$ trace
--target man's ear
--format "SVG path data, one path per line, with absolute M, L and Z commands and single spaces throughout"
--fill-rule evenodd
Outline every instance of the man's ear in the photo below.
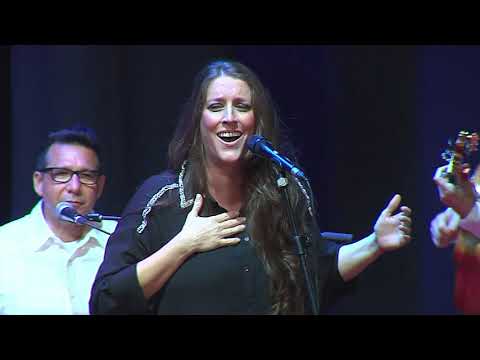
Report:
M 43 197 L 43 188 L 44 174 L 40 173 L 42 172 L 35 171 L 33 174 L 33 187 L 38 196 Z

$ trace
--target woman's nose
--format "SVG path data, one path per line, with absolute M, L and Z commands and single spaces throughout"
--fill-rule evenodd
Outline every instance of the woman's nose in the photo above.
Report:
M 230 106 L 227 106 L 225 110 L 225 111 L 223 119 L 224 122 L 230 122 L 235 121 L 235 116 L 233 110 L 234 109 Z

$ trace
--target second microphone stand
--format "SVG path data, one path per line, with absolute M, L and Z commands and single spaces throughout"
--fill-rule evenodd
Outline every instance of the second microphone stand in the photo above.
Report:
M 312 281 L 307 263 L 306 253 L 304 247 L 301 237 L 302 238 L 298 233 L 293 210 L 287 188 L 288 184 L 288 180 L 285 175 L 284 171 L 276 172 L 277 176 L 277 186 L 281 191 L 285 200 L 287 207 L 288 216 L 292 231 L 292 237 L 296 245 L 297 249 L 304 275 L 307 289 L 312 309 L 314 316 L 319 314 L 318 306 L 318 302 L 315 295 Z

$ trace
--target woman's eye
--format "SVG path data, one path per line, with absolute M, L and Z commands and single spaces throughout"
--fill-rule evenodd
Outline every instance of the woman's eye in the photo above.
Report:
M 221 111 L 223 109 L 223 105 L 218 103 L 213 103 L 215 104 L 210 104 L 207 108 L 208 110 L 216 112 L 214 111 Z
M 237 104 L 236 107 L 241 111 L 249 111 L 251 109 L 251 105 L 249 104 Z

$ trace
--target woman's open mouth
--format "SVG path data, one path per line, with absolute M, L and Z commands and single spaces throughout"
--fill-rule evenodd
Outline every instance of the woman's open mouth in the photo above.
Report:
M 235 142 L 237 140 L 242 136 L 242 132 L 238 131 L 224 131 L 217 133 L 217 135 L 222 141 L 229 143 Z

